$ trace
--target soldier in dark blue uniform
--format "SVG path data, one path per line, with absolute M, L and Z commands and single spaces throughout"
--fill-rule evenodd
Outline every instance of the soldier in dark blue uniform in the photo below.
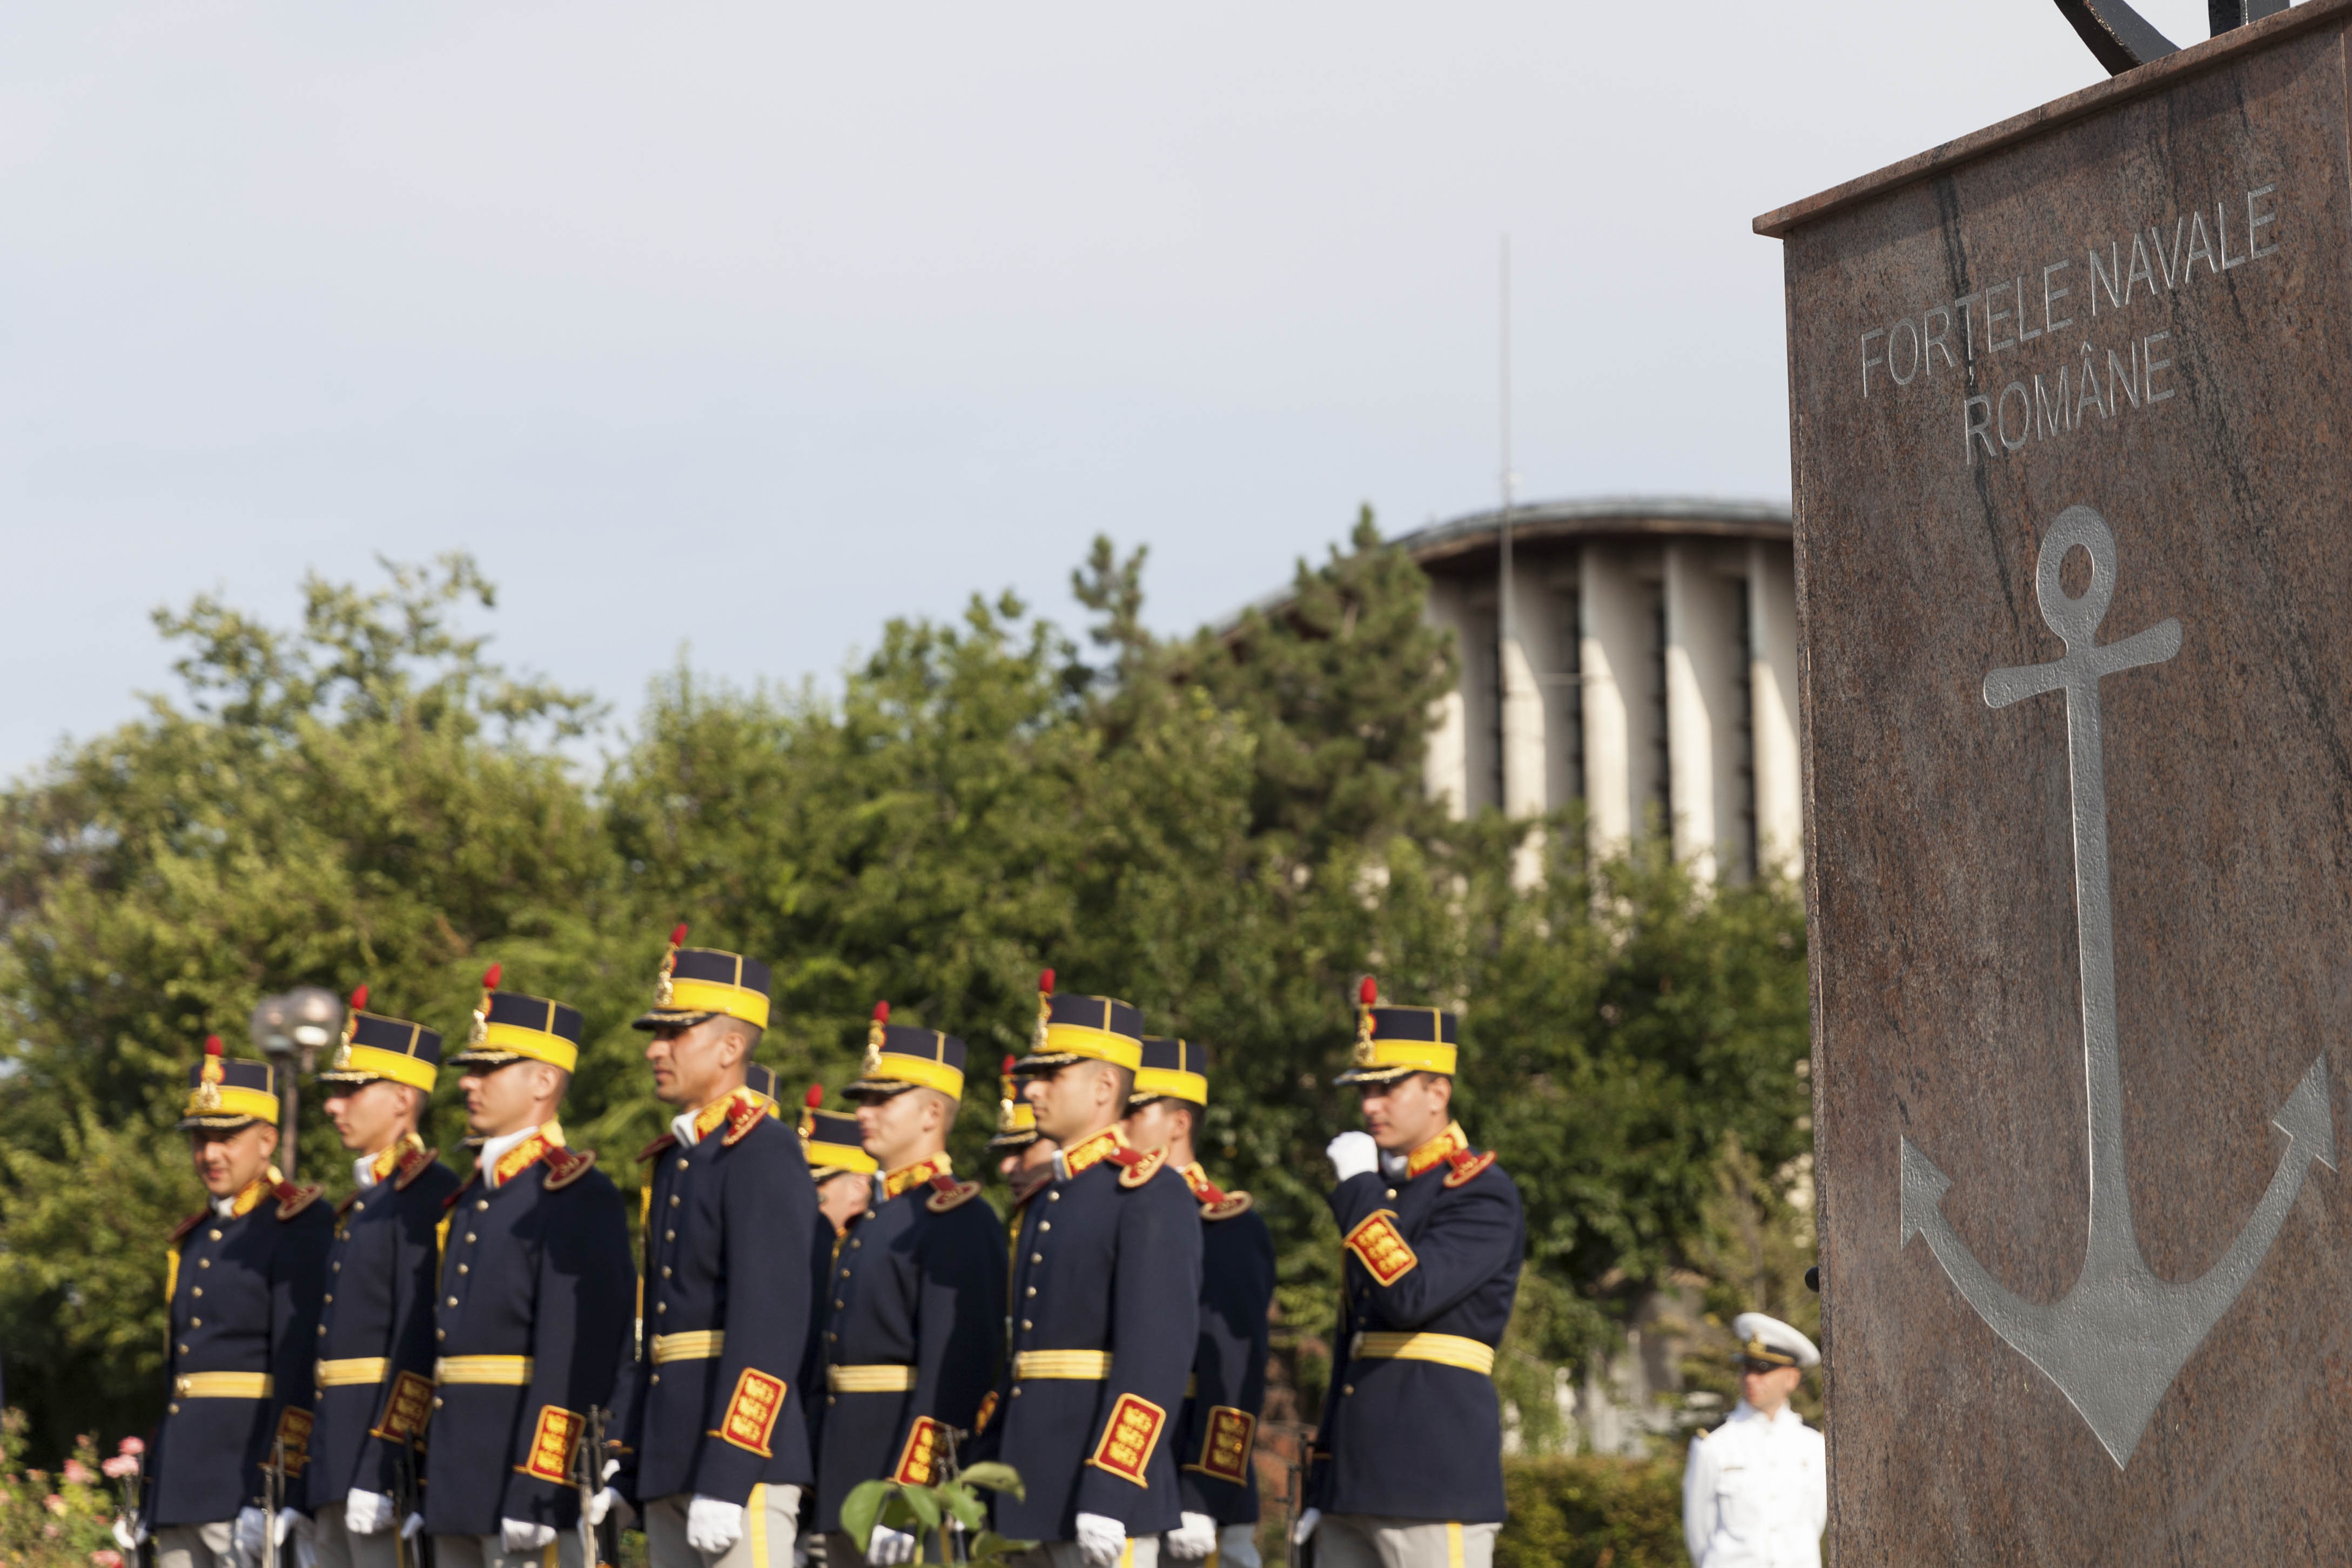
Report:
M 1255 1537 L 1259 1509 L 1253 1457 L 1256 1425 L 1263 1403 L 1276 1259 L 1270 1231 L 1246 1192 L 1226 1193 L 1212 1182 L 1196 1157 L 1194 1137 L 1206 1111 L 1208 1086 L 1202 1047 L 1179 1039 L 1146 1037 L 1125 1131 L 1129 1142 L 1140 1150 L 1163 1152 L 1197 1199 L 1202 1229 L 1202 1261 L 1199 1333 L 1182 1416 L 1178 1426 L 1181 1525 L 1160 1539 L 1164 1556 L 1181 1562 L 1216 1557 L 1220 1568 L 1259 1568 Z
M 333 1218 L 314 1187 L 289 1184 L 270 1162 L 278 1143 L 278 1098 L 269 1064 L 226 1059 L 217 1035 L 194 1070 L 180 1127 L 188 1134 L 197 1175 L 210 1197 L 205 1207 L 179 1225 L 170 1237 L 166 1291 L 169 1309 L 168 1405 L 149 1457 L 142 1531 L 153 1536 L 159 1568 L 225 1568 L 235 1556 L 257 1564 L 269 1532 L 281 1542 L 307 1503 L 314 1357 Z M 264 1502 L 274 1490 L 280 1494 L 275 1519 Z
M 1358 1087 L 1367 1132 L 1341 1134 L 1328 1149 L 1339 1181 L 1329 1199 L 1345 1247 L 1343 1301 L 1329 1390 L 1314 1450 L 1309 1507 L 1298 1521 L 1297 1535 L 1316 1540 L 1318 1568 L 1488 1568 L 1504 1509 L 1498 1402 L 1490 1378 L 1496 1352 L 1510 1317 L 1526 1239 L 1518 1192 L 1490 1153 L 1476 1153 L 1449 1113 L 1458 1044 L 1456 1018 L 1434 1009 L 1376 1006 L 1376 983 L 1364 980 L 1352 1064 L 1337 1081 Z
M 1007 1263 L 1004 1229 L 972 1182 L 956 1178 L 945 1145 L 960 1108 L 966 1056 L 965 1042 L 935 1030 L 888 1024 L 886 1002 L 877 1007 L 861 1078 L 845 1092 L 856 1102 L 864 1147 L 881 1168 L 873 1208 L 849 1221 L 828 1277 L 816 1526 L 826 1533 L 826 1563 L 855 1563 L 856 1545 L 841 1529 L 840 1506 L 853 1488 L 873 1479 L 927 1485 L 944 1476 L 959 1433 L 968 1433 L 1000 1370 Z M 909 1533 L 884 1528 L 868 1542 L 868 1563 L 913 1562 L 917 1542 Z
M 657 976 L 653 1008 L 635 1021 L 654 1037 L 646 1048 L 656 1098 L 677 1110 L 671 1131 L 648 1146 L 644 1306 L 620 1464 L 612 1487 L 643 1513 L 651 1568 L 791 1568 L 803 1490 L 814 1480 L 800 1380 L 813 1291 L 808 1264 L 818 1221 L 814 1190 L 799 1139 L 776 1114 L 773 1098 L 747 1087 L 751 1054 L 770 1019 L 770 969 L 759 961 L 719 950 L 683 947 L 680 925 Z
M 1132 1150 L 1119 1129 L 1140 1057 L 1141 1016 L 1130 1004 L 1099 997 L 1054 996 L 1050 970 L 1041 980 L 1039 1040 L 1019 1065 L 1040 1134 L 1058 1143 L 1052 1182 L 1023 1206 L 1013 1251 L 1011 1362 L 998 1398 L 983 1406 L 982 1437 L 1024 1479 L 1026 1498 L 996 1497 L 997 1530 L 1044 1543 L 1026 1559 L 1037 1568 L 1154 1567 L 1159 1533 L 1180 1524 L 1176 1418 L 1193 1357 L 1201 1278 L 1201 1225 L 1192 1192 L 1162 1156 Z
M 871 1207 L 873 1178 L 879 1167 L 874 1156 L 865 1150 L 856 1114 L 823 1111 L 823 1087 L 813 1084 L 807 1093 L 798 1129 L 824 1223 L 817 1227 L 815 1252 L 819 1255 L 816 1277 L 822 1280 L 835 1248 L 855 1218 Z M 812 1340 L 822 1333 L 813 1318 Z M 819 1301 L 815 1315 L 822 1316 L 824 1309 Z
M 492 967 L 465 1049 L 458 1056 L 478 1167 L 441 1217 L 434 1414 L 430 1421 L 424 1528 L 433 1535 L 437 1568 L 546 1568 L 551 1545 L 556 1568 L 583 1568 L 575 1465 L 593 1411 L 609 1405 L 626 1346 L 635 1283 L 623 1199 L 591 1153 L 568 1149 L 558 1117 L 583 1031 L 581 1013 L 561 1001 L 495 990 L 499 970 Z
M 1004 1057 L 1002 1069 L 1005 1097 L 1001 1100 L 997 1129 L 984 1147 L 990 1155 L 997 1156 L 999 1174 L 1006 1179 L 1015 1212 L 1052 1178 L 1051 1162 L 1059 1146 L 1037 1132 L 1034 1107 L 1022 1097 L 1017 1074 L 1017 1057 Z
M 422 1438 L 432 1411 L 437 1224 L 461 1179 L 423 1144 L 417 1129 L 438 1073 L 442 1035 L 413 1022 L 365 1011 L 367 989 L 353 994 L 339 1051 L 318 1077 L 329 1092 L 323 1106 L 347 1149 L 354 1150 L 355 1191 L 339 1209 L 319 1336 L 309 1499 L 316 1521 L 319 1568 L 407 1568 L 399 1529 L 418 1507 Z

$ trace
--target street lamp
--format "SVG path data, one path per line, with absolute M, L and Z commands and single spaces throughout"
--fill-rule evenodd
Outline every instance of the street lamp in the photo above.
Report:
M 281 996 L 266 997 L 256 1008 L 250 1019 L 250 1038 L 278 1071 L 281 1100 L 280 1135 L 282 1167 L 289 1180 L 298 1180 L 296 1137 L 299 1076 L 313 1071 L 318 1051 L 338 1036 L 344 1014 L 343 1001 L 332 992 L 317 986 L 300 986 Z

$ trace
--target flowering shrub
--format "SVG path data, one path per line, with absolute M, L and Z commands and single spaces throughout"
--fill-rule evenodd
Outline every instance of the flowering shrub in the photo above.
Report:
M 136 1438 L 125 1440 L 121 1452 L 100 1463 L 91 1436 L 78 1437 L 74 1453 L 57 1473 L 22 1467 L 26 1418 L 20 1410 L 11 1408 L 0 1414 L 0 1568 L 124 1568 L 122 1554 L 116 1548 L 109 1528 L 123 1504 L 118 1487 L 135 1483 L 141 1446 Z

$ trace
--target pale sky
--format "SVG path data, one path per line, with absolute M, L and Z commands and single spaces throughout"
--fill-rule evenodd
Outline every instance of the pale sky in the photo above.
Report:
M 1150 619 L 1180 631 L 1275 589 L 1371 502 L 1391 532 L 1491 505 L 1496 494 L 1496 246 L 1509 233 L 1516 264 L 1517 467 L 1532 499 L 1626 492 L 1785 497 L 1789 489 L 1780 247 L 1748 232 L 1753 215 L 2101 78 L 2050 0 L 1924 4 L 1445 5 L 935 5 L 101 4 L 13 6 L 0 22 L 0 306 L 1 775 L 132 716 L 136 693 L 170 685 L 148 612 L 208 589 L 284 620 L 304 570 L 375 581 L 373 560 L 470 549 L 503 590 L 494 647 L 508 662 L 604 695 L 625 727 L 681 647 L 711 676 L 830 681 L 891 614 L 953 615 L 972 591 L 1012 587 L 1072 622 L 1065 580 L 1096 531 L 1152 547 Z M 2142 6 L 2177 41 L 2203 37 L 2203 0 Z

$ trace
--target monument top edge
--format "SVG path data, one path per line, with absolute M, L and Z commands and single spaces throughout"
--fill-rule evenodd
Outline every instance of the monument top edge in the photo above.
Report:
M 1798 228 L 2116 105 L 2159 90 L 2176 81 L 2282 39 L 2352 16 L 2352 0 L 2306 0 L 2285 10 L 2162 57 L 2152 62 L 1754 218 L 1752 231 L 1765 237 L 1785 239 Z

